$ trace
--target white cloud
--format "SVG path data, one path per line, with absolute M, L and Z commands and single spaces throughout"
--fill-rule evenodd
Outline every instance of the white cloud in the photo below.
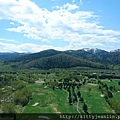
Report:
M 11 25 L 15 25 L 15 23 L 14 22 L 10 22 Z
M 22 53 L 23 52 L 29 52 L 34 53 L 32 52 L 37 52 L 49 49 L 61 50 L 61 51 L 65 50 L 70 49 L 69 46 L 62 47 L 58 47 L 47 45 L 41 45 L 29 43 L 21 44 L 19 45 L 7 43 L 0 42 L 0 46 L 1 52 L 13 52 L 13 51 Z
M 66 4 L 59 8 L 61 9 L 65 9 L 69 11 L 74 10 L 79 8 L 80 7 L 75 4 L 66 3 Z
M 17 42 L 13 39 L 12 39 L 0 38 L 0 41 L 4 41 L 11 42 Z
M 67 47 L 68 48 L 76 48 L 83 47 L 88 45 L 89 46 L 103 46 L 104 43 L 118 43 L 119 41 L 118 36 L 120 36 L 120 31 L 109 30 L 105 30 L 104 27 L 99 25 L 98 20 L 99 16 L 95 15 L 93 12 L 89 11 L 80 11 L 78 6 L 75 4 L 66 3 L 65 5 L 61 6 L 55 6 L 57 7 L 53 11 L 49 11 L 45 8 L 43 9 L 37 6 L 36 4 L 29 0 L 18 0 L 20 1 L 12 0 L 1 0 L 0 3 L 0 19 L 5 19 L 13 21 L 9 24 L 19 23 L 21 25 L 19 26 L 15 26 L 12 28 L 7 28 L 8 31 L 21 33 L 26 37 L 33 40 L 38 40 L 46 42 L 53 40 L 56 40 L 61 39 L 70 43 Z M 28 47 L 24 47 L 24 45 L 17 47 L 26 50 L 28 49 Z M 35 47 L 38 48 L 36 45 L 33 45 L 33 50 L 36 51 Z M 84 4 L 82 0 L 80 0 L 80 4 Z M 29 45 L 25 44 L 25 46 Z M 74 1 L 75 0 L 71 1 L 74 2 Z

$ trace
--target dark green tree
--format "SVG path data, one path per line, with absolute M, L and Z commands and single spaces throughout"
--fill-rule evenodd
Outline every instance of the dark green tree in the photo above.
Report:
M 55 86 L 51 87 L 54 89 L 52 90 L 55 90 Z
M 118 82 L 118 85 L 120 85 L 120 82 Z
M 87 106 L 84 102 L 83 109 L 83 111 L 86 113 L 88 109 L 87 110 Z
M 82 98 L 81 96 L 79 100 L 82 102 L 84 102 L 83 96 Z
M 72 105 L 72 98 L 73 97 L 69 96 L 69 104 Z
M 113 96 L 112 92 L 108 91 L 108 97 L 110 98 L 114 97 Z
M 81 96 L 81 95 L 80 91 L 77 92 L 78 98 L 82 97 Z

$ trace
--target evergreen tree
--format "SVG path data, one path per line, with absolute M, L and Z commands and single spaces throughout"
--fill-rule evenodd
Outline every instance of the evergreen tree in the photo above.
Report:
M 54 89 L 52 90 L 55 90 L 55 86 L 51 87 Z
M 114 97 L 113 96 L 112 92 L 108 91 L 108 97 L 110 98 Z
M 77 92 L 78 98 L 82 97 L 81 96 L 81 95 L 80 91 Z
M 87 110 L 87 106 L 84 102 L 83 109 L 83 110 L 86 114 Z
M 82 98 L 81 96 L 79 100 L 82 102 L 84 102 L 83 96 Z
M 112 92 L 113 90 L 113 86 L 110 86 L 109 88 Z
M 120 85 L 120 82 L 118 82 L 118 85 Z
M 69 100 L 69 104 L 72 105 L 72 99 L 70 95 Z

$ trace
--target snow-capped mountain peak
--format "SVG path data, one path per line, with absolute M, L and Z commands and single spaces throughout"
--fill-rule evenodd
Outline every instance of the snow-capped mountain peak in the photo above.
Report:
M 96 48 L 84 48 L 80 50 L 85 51 L 90 53 L 93 54 L 102 54 L 109 53 L 107 51 Z
M 87 52 L 91 49 L 89 48 L 83 48 L 82 50 L 86 51 Z

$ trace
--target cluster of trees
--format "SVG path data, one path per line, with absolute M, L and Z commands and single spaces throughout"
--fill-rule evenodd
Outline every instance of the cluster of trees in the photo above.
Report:
M 111 74 L 100 74 L 102 75 L 96 74 L 90 74 L 89 73 L 88 78 L 94 78 L 98 79 L 96 78 L 103 79 L 120 79 L 120 76 L 119 75 Z
M 2 112 L 5 113 L 16 113 L 16 108 L 14 103 L 10 102 L 4 102 L 2 105 Z
M 105 84 L 103 84 L 103 83 L 99 81 L 99 89 L 102 93 L 102 94 L 106 95 L 103 97 L 107 100 L 106 101 L 110 106 L 117 114 L 120 113 L 120 103 L 115 99 L 114 98 L 113 93 L 111 92 L 117 91 L 117 88 L 114 86 L 109 86 L 109 87 Z
M 11 85 L 12 81 L 14 81 L 16 78 L 16 76 L 12 74 L 5 74 L 7 73 L 0 75 L 0 87 L 3 87 L 7 85 Z
M 13 96 L 15 104 L 18 105 L 22 105 L 23 107 L 28 104 L 29 101 L 32 96 L 32 92 L 28 89 L 25 87 L 24 86 L 21 90 L 17 90 L 14 94 L 14 98 Z
M 98 77 L 101 79 L 105 79 L 107 78 L 110 79 L 120 79 L 120 76 L 111 74 L 110 75 L 104 74 Z
M 103 95 L 104 93 L 105 97 L 104 95 L 105 99 L 112 98 L 113 96 L 113 95 L 110 88 L 112 87 L 108 87 L 107 84 L 103 84 L 102 82 L 99 82 L 99 89 L 102 93 Z
M 116 86 L 108 86 L 108 85 L 103 83 L 99 80 L 98 82 L 99 86 L 99 91 L 100 89 L 102 93 L 105 91 L 117 92 L 118 91 L 118 87 Z
M 54 91 L 56 87 L 57 87 L 62 90 L 64 90 L 68 92 L 68 99 L 69 105 L 78 104 L 76 103 L 81 102 L 83 105 L 83 111 L 86 113 L 88 113 L 87 105 L 85 104 L 84 99 L 81 94 L 80 89 L 80 88 L 82 85 L 83 83 L 83 85 L 86 84 L 87 79 L 86 81 L 85 77 L 81 77 L 80 73 L 74 72 L 69 72 L 68 74 L 67 72 L 65 77 L 64 74 L 62 79 L 59 79 L 59 82 L 55 80 L 51 80 L 48 82 L 47 80 L 47 83 L 45 79 L 44 82 L 46 82 L 42 85 L 47 85 L 52 87 L 52 88 Z M 57 74 L 58 76 L 58 73 Z
M 36 82 L 34 81 L 38 79 L 38 75 L 37 75 L 33 72 L 34 73 L 30 72 L 32 73 L 20 72 L 21 73 L 14 72 L 16 73 L 12 72 L 7 72 L 3 73 L 5 72 L 0 72 L 0 87 L 4 87 L 6 85 L 11 85 L 13 81 L 18 80 L 24 81 L 30 83 L 34 83 Z
M 83 103 L 84 103 L 83 106 L 83 111 L 86 113 L 88 113 L 87 105 L 86 105 L 82 96 L 79 89 L 81 88 L 79 87 L 83 84 L 76 84 L 75 82 L 71 83 L 67 82 L 65 84 L 64 82 L 64 87 L 63 88 L 68 91 L 68 96 L 69 94 L 68 99 L 68 101 L 70 105 L 72 105 L 78 102 L 79 101 Z
M 76 87 L 72 86 L 72 91 L 71 93 L 70 86 L 67 91 L 68 91 L 69 95 L 68 100 L 69 98 L 69 104 L 71 105 L 75 103 L 76 102 L 77 104 L 78 100 L 78 97 L 76 93 L 75 88 Z
M 55 90 L 56 86 L 57 87 L 68 92 L 68 99 L 69 105 L 75 105 L 79 103 L 77 102 L 81 102 L 81 103 L 83 106 L 83 111 L 86 113 L 88 113 L 88 108 L 86 102 L 81 94 L 80 89 L 82 85 L 86 85 L 88 83 L 93 83 L 98 85 L 98 88 L 104 96 L 104 97 L 106 101 L 111 106 L 112 102 L 111 104 L 111 99 L 114 99 L 113 92 L 119 91 L 118 90 L 117 86 L 108 85 L 102 81 L 102 80 L 93 78 L 89 79 L 88 76 L 89 74 L 90 76 L 90 72 L 88 72 L 87 71 L 85 75 L 84 76 L 84 72 L 81 72 L 69 70 L 69 72 L 62 73 L 63 71 L 62 72 L 58 72 L 55 74 L 57 77 L 53 76 L 55 77 L 52 79 L 56 78 L 57 79 L 55 80 L 50 81 L 48 82 L 47 80 L 47 85 L 52 85 L 52 89 Z M 90 95 L 90 91 L 92 90 L 89 86 L 88 88 L 87 92 L 88 98 Z M 97 77 L 97 74 L 93 74 L 95 76 Z M 120 85 L 119 81 L 118 84 L 119 85 Z M 46 80 L 45 83 L 43 84 L 46 84 Z M 92 73 L 93 73 L 93 71 L 91 72 Z M 113 110 L 113 105 L 112 108 Z M 114 73 L 113 75 L 115 75 Z M 110 81 L 112 81 L 111 79 Z M 118 111 L 117 109 L 116 111 Z M 115 105 L 114 106 L 115 108 Z
M 18 79 L 19 79 L 26 82 L 30 83 L 34 83 L 36 82 L 34 81 L 38 79 L 37 75 L 33 74 L 29 74 L 23 73 L 22 74 L 18 74 Z
M 28 104 L 29 101 L 32 96 L 32 92 L 27 88 L 24 82 L 19 79 L 18 80 L 18 75 L 16 74 L 11 74 L 7 73 L 7 74 L 5 73 L 4 75 L 4 73 L 0 75 L 0 103 L 2 110 L 3 113 L 15 113 L 16 111 L 16 107 L 14 106 L 19 105 L 24 106 Z

